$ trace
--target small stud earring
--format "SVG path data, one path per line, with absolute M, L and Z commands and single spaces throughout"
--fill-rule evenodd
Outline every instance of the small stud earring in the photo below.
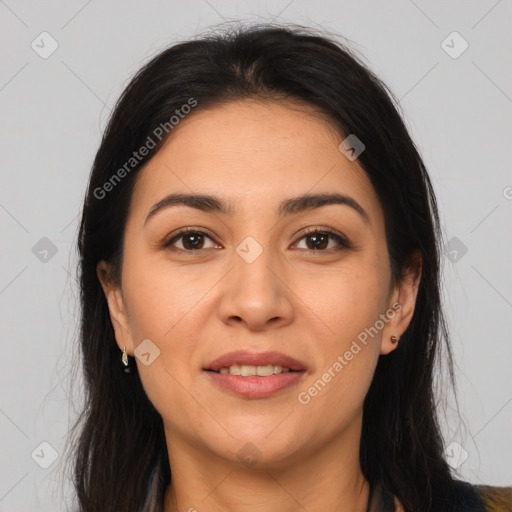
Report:
M 126 347 L 124 347 L 122 357 L 123 371 L 126 373 L 131 373 L 131 368 L 127 353 L 126 352 Z
M 392 335 L 394 336 L 391 336 L 391 341 L 393 344 L 397 344 L 399 340 L 396 336 Z

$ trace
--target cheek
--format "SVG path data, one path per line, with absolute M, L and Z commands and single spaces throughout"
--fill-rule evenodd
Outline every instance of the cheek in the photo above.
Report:
M 320 318 L 324 319 L 332 334 L 341 344 L 345 344 L 355 337 L 362 331 L 371 326 L 379 319 L 379 315 L 385 311 L 387 296 L 387 276 L 386 269 L 381 266 L 362 260 L 357 264 L 341 267 L 329 275 L 324 275 L 320 280 L 316 280 L 316 288 L 308 287 L 310 300 Z
M 310 297 L 309 306 L 328 328 L 324 328 L 324 332 L 328 331 L 328 336 L 317 336 L 313 341 L 321 358 L 321 362 L 308 382 L 308 388 L 300 388 L 307 394 L 301 403 L 309 399 L 316 404 L 311 409 L 318 408 L 319 415 L 322 408 L 334 407 L 331 419 L 335 423 L 350 410 L 354 411 L 361 406 L 371 381 L 379 357 L 383 323 L 380 316 L 385 313 L 387 292 L 386 269 L 381 266 L 363 263 L 359 265 L 353 265 L 337 272 L 324 281 L 323 292 Z
M 195 279 L 191 273 L 190 268 L 178 269 L 175 265 L 171 273 L 169 263 L 156 262 L 147 257 L 138 259 L 132 256 L 125 259 L 126 276 L 123 281 L 130 325 L 135 349 L 145 339 L 150 339 L 158 349 L 158 355 L 150 365 L 146 366 L 139 359 L 136 362 L 143 387 L 149 399 L 162 416 L 167 425 L 172 425 L 184 435 L 188 435 L 190 424 L 202 421 L 204 411 L 199 404 L 208 402 L 201 397 L 201 389 L 196 389 L 193 377 L 197 371 L 197 346 L 205 320 L 197 317 L 204 312 L 204 301 L 215 280 L 210 283 L 207 279 Z M 180 411 L 178 417 L 175 411 Z
M 327 294 L 330 300 L 324 302 L 316 312 L 329 328 L 329 336 L 310 334 L 313 338 L 319 363 L 308 380 L 297 392 L 297 400 L 307 418 L 322 417 L 322 428 L 327 432 L 337 433 L 341 425 L 346 424 L 358 415 L 370 386 L 379 356 L 381 335 L 380 323 L 375 326 L 384 310 L 385 303 L 378 277 L 354 272 L 342 276 L 328 289 Z
M 185 344 L 190 337 L 183 332 L 190 324 L 189 317 L 194 314 L 194 310 L 201 309 L 201 299 L 205 297 L 216 281 L 213 277 L 209 280 L 204 270 L 193 271 L 192 266 L 173 266 L 163 258 L 151 258 L 146 255 L 137 253 L 126 259 L 126 277 L 123 287 L 126 292 L 130 323 L 137 344 L 139 340 L 147 338 L 154 340 L 158 344 L 173 337 L 173 333 L 180 333 L 180 340 Z

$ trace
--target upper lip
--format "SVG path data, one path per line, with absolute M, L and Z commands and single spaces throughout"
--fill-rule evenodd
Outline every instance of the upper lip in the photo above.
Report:
M 305 370 L 305 366 L 300 362 L 293 358 L 282 353 L 274 351 L 270 351 L 257 353 L 242 350 L 227 353 L 221 356 L 210 363 L 203 369 L 207 370 L 218 371 L 224 367 L 229 367 L 232 365 L 249 365 L 256 366 L 277 365 L 285 367 L 298 371 Z

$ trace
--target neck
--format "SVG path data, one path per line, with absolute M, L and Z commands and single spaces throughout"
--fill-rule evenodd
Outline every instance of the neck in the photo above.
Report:
M 359 437 L 356 443 L 353 434 L 334 439 L 320 450 L 316 446 L 307 453 L 296 453 L 285 463 L 275 464 L 258 462 L 251 466 L 222 458 L 192 447 L 190 443 L 166 432 L 168 446 L 174 448 L 169 453 L 172 481 L 165 491 L 164 502 L 164 512 L 268 512 L 278 510 L 282 512 L 294 512 L 301 510 L 312 512 L 338 511 L 343 512 L 367 512 L 370 491 L 369 484 L 362 473 L 359 463 Z

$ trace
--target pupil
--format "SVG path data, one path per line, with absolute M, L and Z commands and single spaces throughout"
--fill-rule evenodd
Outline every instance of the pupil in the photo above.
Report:
M 313 249 L 325 248 L 325 240 L 328 238 L 324 235 L 318 234 L 314 235 L 310 235 L 309 239 L 313 240 Z M 320 244 L 316 243 L 320 241 Z M 319 239 L 323 239 L 324 240 L 319 240 Z
M 184 244 L 186 248 L 190 248 L 190 247 L 187 247 L 187 245 L 191 245 L 192 246 L 191 248 L 193 249 L 197 249 L 200 242 L 201 235 L 193 234 L 191 235 L 187 235 L 185 238 L 185 244 Z M 196 240 L 191 243 L 192 244 L 187 243 L 194 238 Z

